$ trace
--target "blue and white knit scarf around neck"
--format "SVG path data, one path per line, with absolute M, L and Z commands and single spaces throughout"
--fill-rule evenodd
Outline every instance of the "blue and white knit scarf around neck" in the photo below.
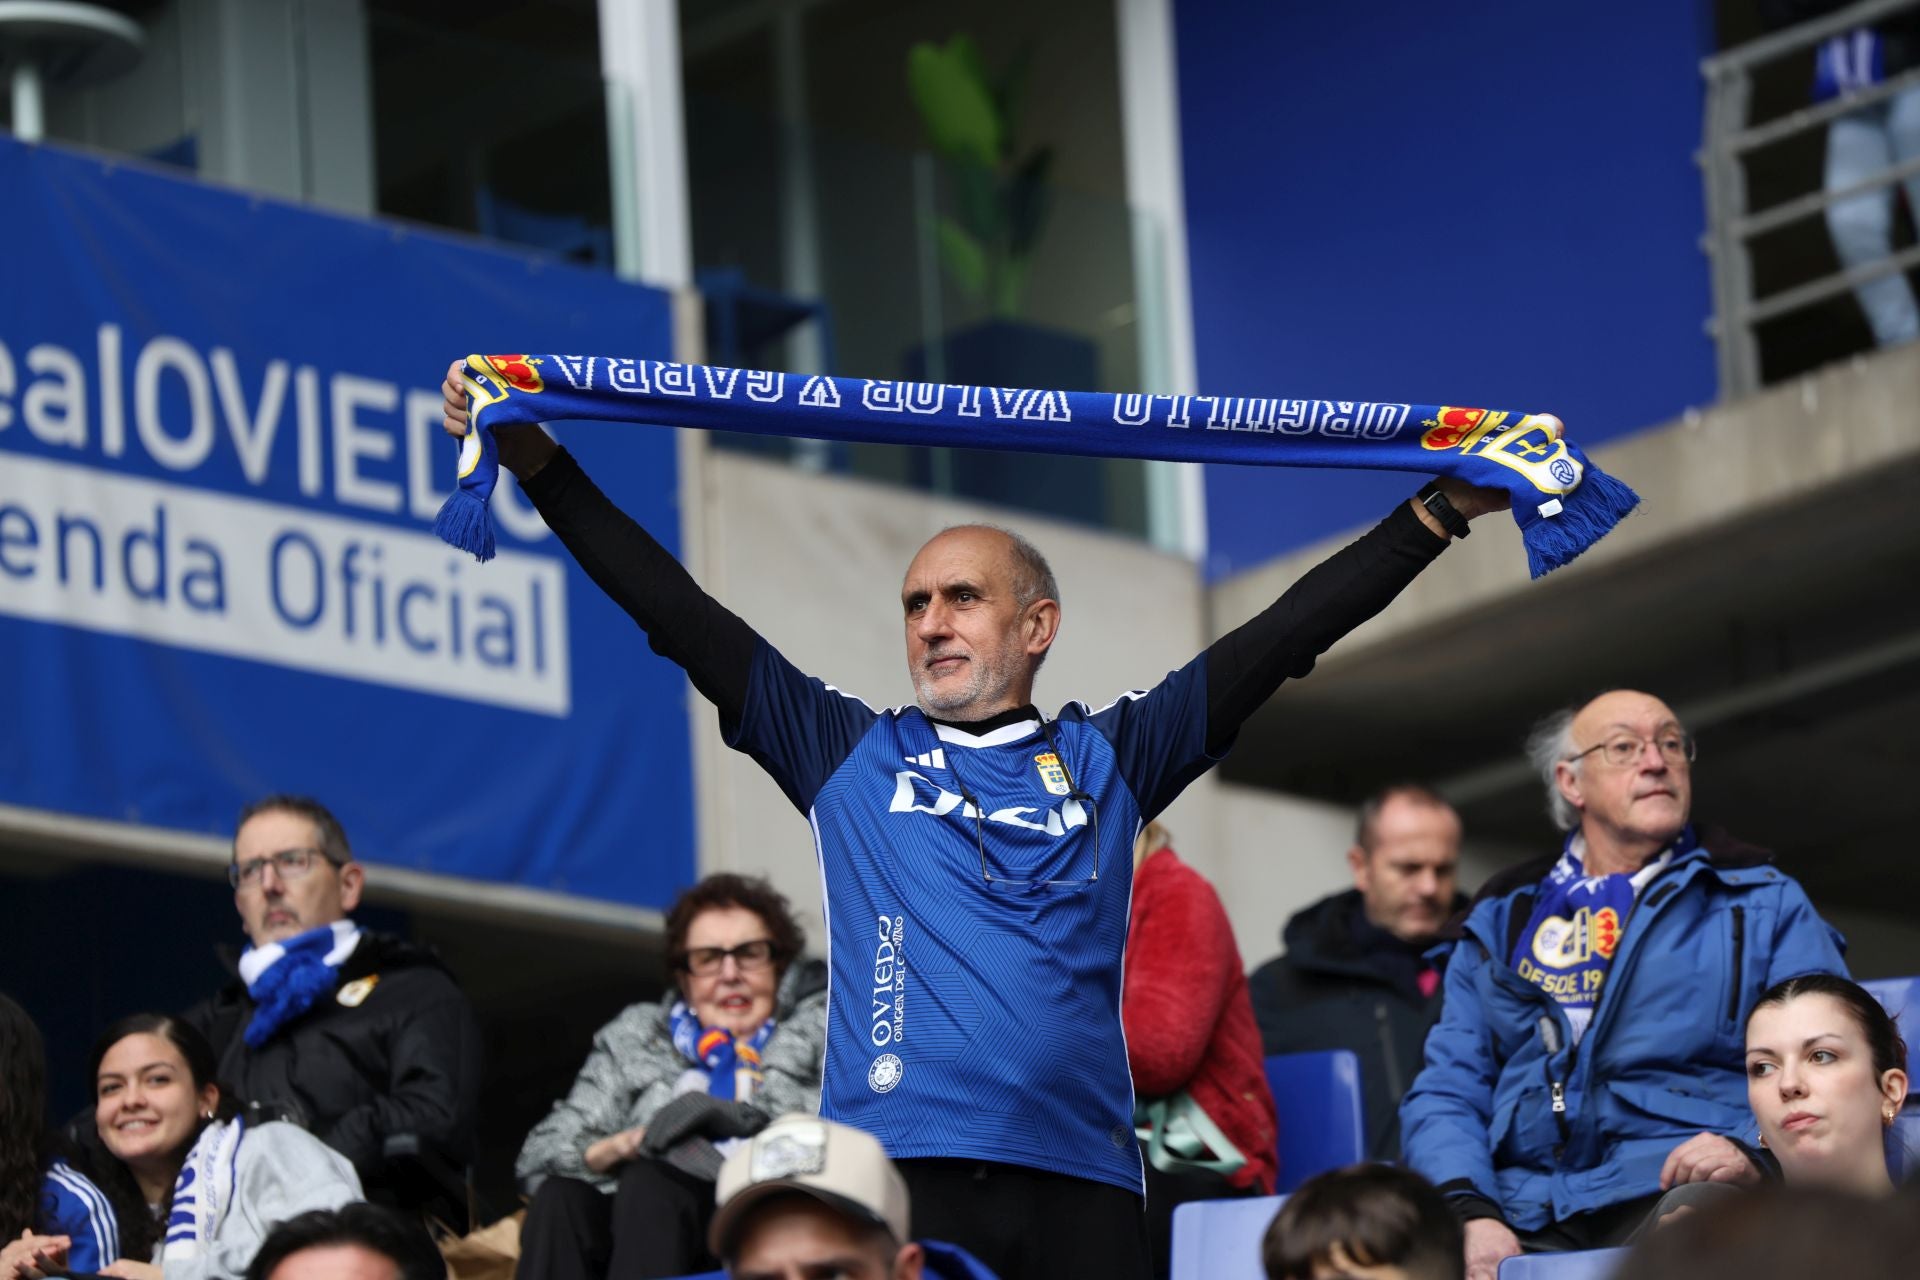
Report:
M 242 1037 L 249 1048 L 260 1048 L 284 1025 L 305 1012 L 337 986 L 339 967 L 353 952 L 361 933 L 351 920 L 341 920 L 302 933 L 282 942 L 248 948 L 239 959 L 238 970 L 257 1008 Z
M 585 419 L 833 440 L 1202 462 L 1395 470 L 1446 475 L 1509 492 L 1535 577 L 1574 559 L 1636 506 L 1638 495 L 1594 466 L 1561 435 L 1561 423 L 1550 415 L 1445 405 L 1011 389 L 762 372 L 633 358 L 517 354 L 467 357 L 465 382 L 474 425 L 461 448 L 458 485 L 434 524 L 438 536 L 484 560 L 494 555 L 494 535 L 487 508 L 500 469 L 493 429 L 506 424 Z
M 1538 899 L 1509 961 L 1521 978 L 1545 991 L 1566 1013 L 1576 1045 L 1591 1022 L 1638 893 L 1672 861 L 1677 851 L 1691 847 L 1691 829 L 1679 842 L 1632 874 L 1586 875 L 1579 833 L 1569 834 L 1562 854 L 1540 887 Z
M 724 1029 L 704 1027 L 684 1000 L 676 1000 L 667 1014 L 675 1048 L 689 1061 L 705 1069 L 709 1077 L 707 1093 L 715 1098 L 748 1100 L 757 1089 L 761 1078 L 761 1051 L 775 1029 L 775 1021 L 769 1018 L 751 1037 L 740 1039 Z
M 237 1168 L 237 1155 L 244 1133 L 244 1123 L 238 1119 L 210 1122 L 201 1131 L 177 1177 L 169 1208 L 162 1257 L 166 1263 L 203 1256 L 210 1249 L 222 1219 L 232 1206 Z

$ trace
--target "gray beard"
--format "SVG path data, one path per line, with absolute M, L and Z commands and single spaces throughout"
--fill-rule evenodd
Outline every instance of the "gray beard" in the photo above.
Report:
M 982 667 L 970 662 L 968 683 L 962 690 L 951 690 L 936 698 L 921 679 L 914 680 L 917 704 L 927 716 L 948 719 L 964 718 L 961 714 L 983 703 L 990 704 L 1005 701 L 1018 674 L 1017 670 L 998 670 Z

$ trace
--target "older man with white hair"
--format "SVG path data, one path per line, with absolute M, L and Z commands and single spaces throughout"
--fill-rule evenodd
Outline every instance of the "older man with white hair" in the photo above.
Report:
M 1750 1131 L 1741 1042 L 1746 1016 L 1759 994 L 1779 979 L 1808 972 L 1844 972 L 1841 937 L 1815 913 L 1803 890 L 1761 850 L 1697 836 L 1690 820 L 1695 742 L 1671 708 L 1650 694 L 1617 689 L 1543 720 L 1528 743 L 1556 822 L 1567 834 L 1558 856 L 1513 868 L 1484 887 L 1449 948 L 1442 1019 L 1427 1041 L 1426 1065 L 1400 1109 L 1407 1162 L 1439 1186 L 1465 1220 L 1467 1280 L 1494 1280 L 1501 1259 L 1523 1252 L 1593 1248 L 1619 1243 L 1643 1220 L 1663 1191 L 1685 1182 L 1757 1182 L 1760 1172 L 1738 1138 Z

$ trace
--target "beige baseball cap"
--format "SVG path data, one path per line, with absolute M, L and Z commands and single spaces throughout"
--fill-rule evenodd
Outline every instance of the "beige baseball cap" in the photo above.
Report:
M 910 1240 L 910 1201 L 905 1183 L 877 1140 L 864 1131 L 813 1116 L 795 1114 L 777 1119 L 725 1160 L 717 1178 L 716 1195 L 718 1210 L 710 1228 L 709 1247 L 724 1261 L 732 1254 L 739 1224 L 753 1206 L 771 1195 L 792 1191 L 803 1192 L 850 1216 L 885 1227 L 900 1244 Z

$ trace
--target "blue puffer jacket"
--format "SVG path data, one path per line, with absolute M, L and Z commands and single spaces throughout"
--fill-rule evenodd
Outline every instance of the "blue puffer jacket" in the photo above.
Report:
M 1744 1077 L 1744 1022 L 1759 994 L 1778 980 L 1809 972 L 1845 973 L 1842 937 L 1819 917 L 1799 885 L 1752 848 L 1714 854 L 1696 845 L 1690 827 L 1678 843 L 1675 861 L 1643 890 L 1629 917 L 1589 1031 L 1574 1049 L 1569 1023 L 1557 1003 L 1518 976 L 1508 962 L 1551 859 L 1514 870 L 1485 889 L 1448 956 L 1442 1017 L 1426 1041 L 1426 1064 L 1400 1108 L 1407 1162 L 1450 1195 L 1490 1201 L 1512 1227 L 1526 1230 L 1658 1191 L 1661 1166 L 1674 1146 L 1703 1131 L 1749 1142 L 1754 1132 Z

